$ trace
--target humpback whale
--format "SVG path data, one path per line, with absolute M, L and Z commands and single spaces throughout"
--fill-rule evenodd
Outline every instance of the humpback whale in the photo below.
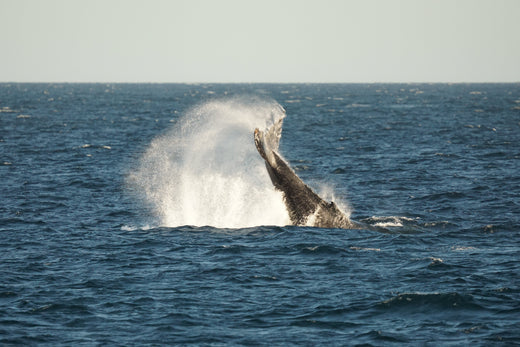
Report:
M 284 201 L 292 224 L 300 226 L 311 226 L 325 228 L 360 229 L 365 229 L 366 226 L 353 221 L 338 208 L 334 202 L 327 202 L 319 196 L 298 177 L 288 164 L 277 152 L 270 143 L 274 142 L 276 148 L 281 134 L 281 125 L 282 119 L 281 119 L 265 132 L 265 133 L 257 128 L 254 131 L 254 141 L 258 152 L 265 162 L 266 167 L 271 180 L 275 188 L 283 193 Z

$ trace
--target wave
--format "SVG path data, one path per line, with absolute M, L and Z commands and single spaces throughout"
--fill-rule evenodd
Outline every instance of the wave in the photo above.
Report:
M 452 293 L 402 293 L 380 303 L 379 304 L 380 307 L 395 310 L 403 309 L 404 310 L 423 310 L 427 308 L 432 309 L 483 309 L 481 305 L 476 302 L 472 295 L 465 294 L 461 294 L 454 292 Z
M 405 234 L 410 234 L 419 233 L 423 231 L 423 229 L 418 222 L 419 217 L 412 218 L 404 216 L 371 216 L 371 217 L 363 219 L 361 221 L 378 229 L 377 230 L 384 232 L 396 233 Z
M 412 222 L 416 220 L 414 219 L 403 216 L 373 216 L 367 219 L 366 220 L 366 221 L 371 223 L 372 225 L 380 227 L 403 227 L 406 223 L 407 222 Z
M 238 228 L 262 225 L 288 225 L 289 221 L 281 193 L 275 190 L 271 183 L 263 161 L 257 153 L 253 140 L 253 132 L 255 128 L 268 129 L 271 125 L 276 124 L 272 132 L 267 134 L 267 140 L 272 148 L 277 149 L 281 133 L 281 128 L 285 112 L 277 102 L 268 100 L 235 98 L 224 100 L 215 100 L 204 103 L 187 111 L 169 131 L 153 140 L 141 158 L 137 169 L 129 174 L 127 181 L 130 186 L 141 195 L 159 219 L 161 226 L 172 227 L 187 225 L 226 228 Z

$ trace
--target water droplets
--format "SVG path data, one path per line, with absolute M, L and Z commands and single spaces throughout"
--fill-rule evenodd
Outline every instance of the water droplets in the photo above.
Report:
M 262 160 L 256 151 L 253 140 L 253 130 L 258 127 L 265 128 L 286 116 L 282 108 L 275 101 L 234 99 L 208 101 L 188 111 L 171 130 L 164 135 L 154 139 L 141 159 L 139 168 L 128 176 L 128 182 L 142 194 L 164 226 L 174 226 L 189 225 L 202 226 L 206 225 L 224 228 L 229 227 L 233 228 L 261 225 L 285 225 L 289 222 L 281 193 L 274 190 Z

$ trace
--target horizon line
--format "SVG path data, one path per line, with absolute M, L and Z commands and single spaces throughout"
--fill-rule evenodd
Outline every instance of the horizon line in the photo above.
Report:
M 520 79 L 519 81 L 434 81 L 436 82 L 428 81 L 341 81 L 343 82 L 337 81 L 302 81 L 296 82 L 292 81 L 284 82 L 249 81 L 235 82 L 228 81 L 224 82 L 208 81 L 0 81 L 0 84 L 183 84 L 187 85 L 214 84 L 295 84 L 516 84 L 520 83 Z

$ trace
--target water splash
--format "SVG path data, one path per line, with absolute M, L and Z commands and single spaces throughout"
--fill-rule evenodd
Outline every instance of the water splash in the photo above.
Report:
M 269 178 L 263 161 L 258 154 L 254 145 L 253 132 L 256 127 L 267 129 L 271 124 L 277 124 L 278 131 L 270 135 L 271 148 L 277 148 L 281 132 L 281 125 L 286 113 L 277 102 L 254 99 L 227 99 L 207 102 L 188 111 L 169 132 L 153 140 L 140 160 L 139 168 L 129 176 L 129 183 L 142 194 L 160 220 L 160 225 L 171 227 L 186 225 L 203 226 L 207 225 L 222 228 L 234 228 L 264 225 L 285 225 L 290 223 L 281 193 L 275 190 Z

